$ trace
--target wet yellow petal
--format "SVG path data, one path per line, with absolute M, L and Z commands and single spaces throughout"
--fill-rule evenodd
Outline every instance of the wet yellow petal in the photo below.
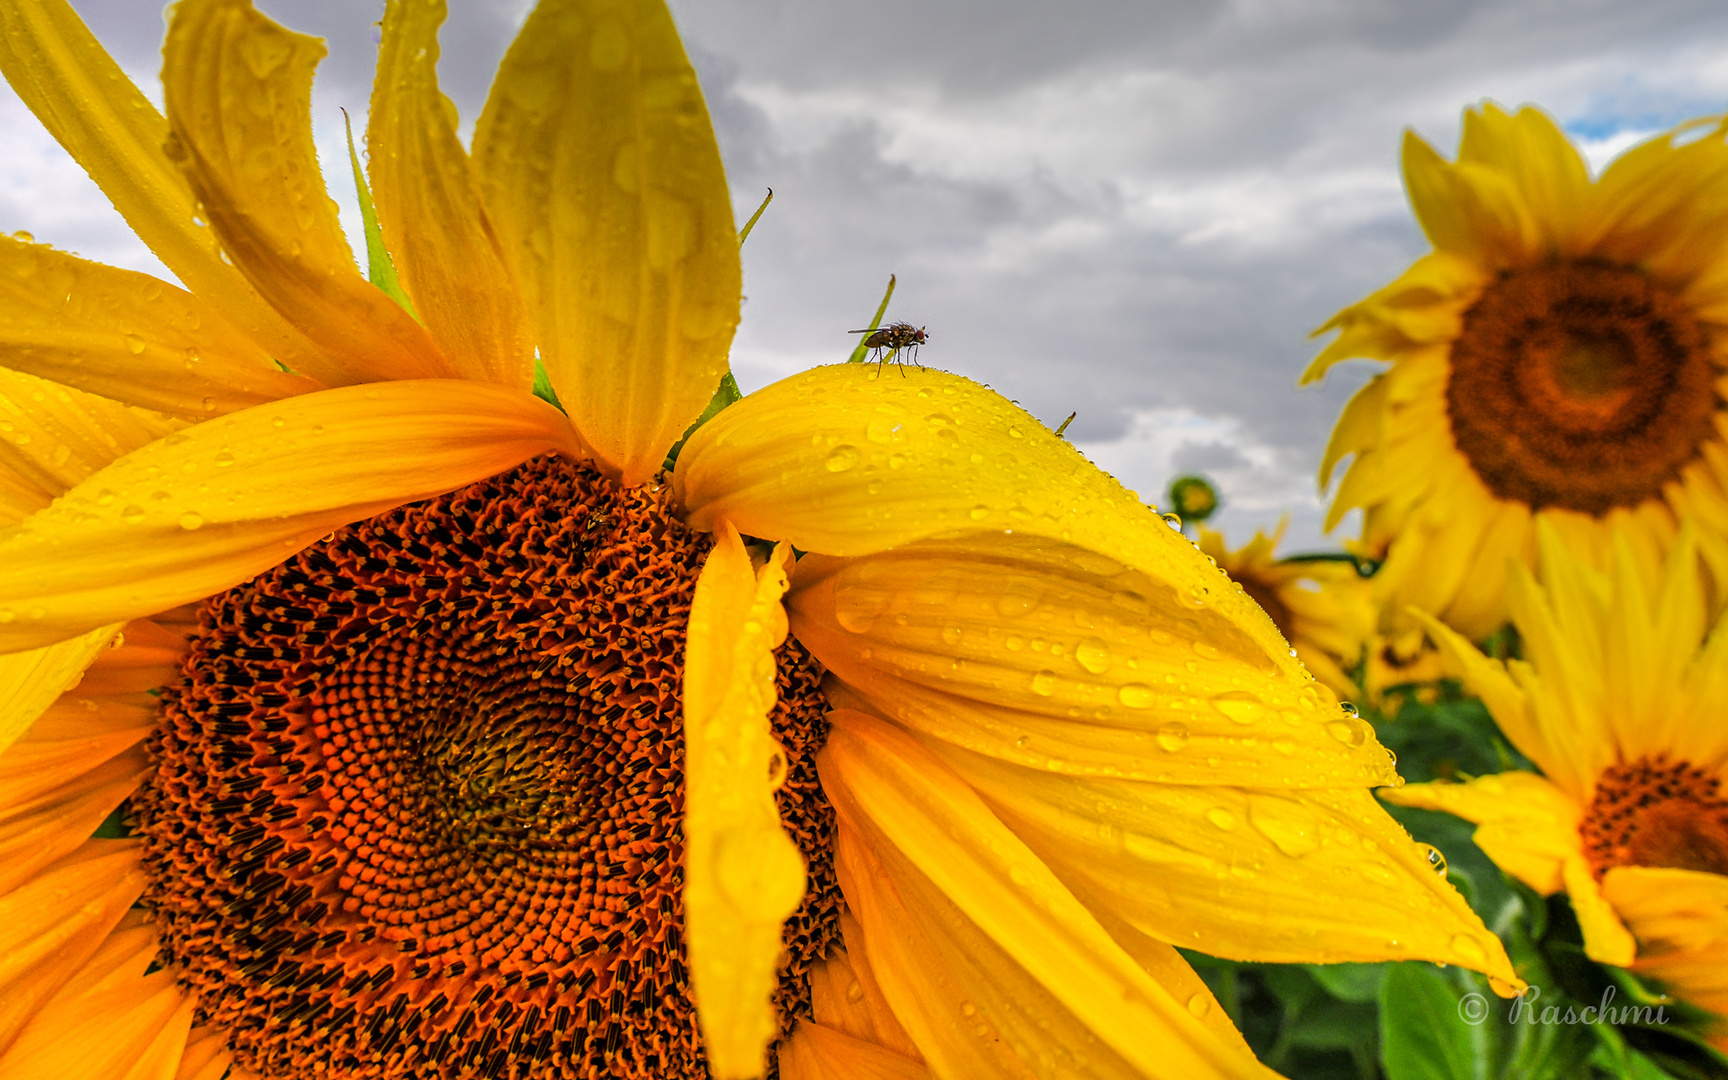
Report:
M 58 643 L 0 656 L 0 753 L 4 753 L 61 694 L 76 683 L 91 661 L 110 645 L 121 624 L 115 623 Z
M 769 715 L 776 703 L 774 650 L 785 640 L 787 625 L 781 602 L 791 550 L 781 543 L 762 567 L 755 568 L 735 528 L 725 527 L 704 564 L 691 605 L 685 672 L 685 913 L 692 986 L 711 1070 L 721 1080 L 762 1075 L 766 1049 L 778 1026 L 770 1002 L 782 947 L 782 924 L 798 907 L 805 888 L 805 867 L 796 846 L 782 828 L 773 793 L 785 772 L 784 752 L 773 741 Z
M 155 935 L 148 925 L 128 919 L 33 1018 L 0 1059 L 0 1074 L 20 1080 L 174 1080 L 181 1069 L 197 999 L 177 985 L 173 971 L 145 972 L 156 951 Z
M 325 48 L 320 40 L 290 32 L 255 11 L 248 0 L 184 0 L 174 7 L 164 50 L 163 82 L 170 128 L 169 153 L 178 161 L 226 253 L 261 295 L 350 371 L 364 379 L 440 378 L 456 374 L 429 335 L 403 309 L 360 275 L 320 172 L 309 120 L 311 81 Z
M 1632 964 L 1637 948 L 1635 940 L 1608 901 L 1581 856 L 1565 861 L 1562 870 L 1562 875 L 1583 935 L 1586 955 L 1599 963 L 1625 967 Z
M 1210 607 L 1230 623 L 1284 678 L 1307 679 L 1271 622 L 1250 599 L 1136 497 L 1016 405 L 975 382 L 935 370 L 880 371 L 873 365 L 837 365 L 805 372 L 747 396 L 696 431 L 680 456 L 673 486 L 696 528 L 710 529 L 724 517 L 746 534 L 788 540 L 801 550 L 848 556 L 878 552 L 925 538 L 1011 532 L 1089 548 L 1102 574 L 1112 565 L 1131 568 L 1173 589 L 1185 604 Z
M 112 461 L 183 427 L 183 423 L 27 374 L 0 368 L 0 529 L 16 524 Z
M 907 726 L 1004 760 L 1051 771 L 1196 784 L 1233 783 L 1293 787 L 1396 782 L 1391 762 L 1365 722 L 1343 715 L 1330 695 L 1273 658 L 1213 598 L 1243 598 L 1236 586 L 1207 564 L 1216 592 L 1202 597 L 1069 544 L 1016 535 L 988 534 L 949 541 L 928 541 L 853 560 L 808 555 L 799 563 L 788 605 L 797 638 L 839 679 L 876 711 Z
M 322 388 L 318 382 L 278 370 L 260 346 L 228 325 L 218 313 L 192 295 L 148 275 L 107 266 L 0 235 L 0 364 L 128 404 L 195 420 Z
M 530 394 L 460 379 L 384 383 L 324 391 L 229 415 L 162 439 L 96 472 L 59 500 L 0 537 L 0 650 L 34 648 L 111 622 L 147 615 L 230 587 L 276 564 L 341 525 L 496 474 L 548 449 L 579 453 L 563 415 Z
M 136 841 L 91 840 L 28 883 L 0 897 L 0 1056 L 13 1046 L 21 1030 L 96 951 L 142 891 L 144 881 Z
M 1394 804 L 1446 812 L 1478 824 L 1474 839 L 1498 866 L 1546 897 L 1563 888 L 1562 868 L 1567 859 L 1581 855 L 1581 842 L 1577 833 L 1580 805 L 1545 778 L 1529 773 L 1515 771 L 1476 778 L 1464 783 L 1436 782 L 1382 790 L 1379 797 Z
M 694 72 L 662 0 L 612 0 L 602 3 L 545 0 L 534 9 L 504 60 L 477 128 L 473 144 L 487 204 L 518 275 L 545 367 L 574 424 L 626 484 L 641 483 L 660 468 L 666 452 L 705 408 L 727 367 L 727 353 L 740 316 L 741 273 L 735 224 L 716 143 Z
M 924 1065 L 885 1048 L 807 1019 L 801 1022 L 778 1052 L 779 1075 L 785 1080 L 929 1080 L 930 1073 Z
M 439 90 L 435 68 L 439 55 L 437 31 L 447 12 L 443 0 L 392 0 L 387 6 L 367 134 L 371 193 L 400 277 L 418 312 L 456 370 L 464 376 L 527 389 L 533 380 L 533 349 L 517 289 L 482 203 L 475 173 L 454 129 L 454 110 Z
M 334 384 L 343 380 L 344 370 L 265 302 L 238 271 L 222 260 L 214 234 L 197 221 L 196 201 L 188 183 L 164 152 L 169 129 L 165 120 L 105 52 L 65 0 L 0 0 L 0 70 L 46 128 L 92 177 L 138 235 L 185 285 L 297 372 Z
M 1140 931 L 1163 941 L 1223 957 L 1286 963 L 1423 959 L 1458 964 L 1510 980 L 1514 974 L 1499 943 L 1407 834 L 1378 806 L 1365 788 L 1271 791 L 1226 787 L 1181 786 L 1051 775 L 945 747 L 938 752 L 1024 841 L 1062 876 L 1105 904 Z
M 1022 1076 L 1028 1063 L 1041 1076 L 1071 1072 L 1100 1078 L 1168 1076 L 1271 1076 L 1239 1045 L 1219 1037 L 1124 952 L 1036 855 L 1003 826 L 964 783 L 911 737 L 859 712 L 835 712 L 830 740 L 818 759 L 824 787 L 834 802 L 838 819 L 837 862 L 842 889 L 863 930 L 862 945 L 892 1007 L 937 1076 Z

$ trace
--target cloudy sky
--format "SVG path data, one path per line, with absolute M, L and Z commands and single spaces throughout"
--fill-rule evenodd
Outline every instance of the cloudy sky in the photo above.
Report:
M 1077 410 L 1070 436 L 1092 458 L 1153 501 L 1178 471 L 1204 471 L 1222 484 L 1231 541 L 1293 514 L 1287 551 L 1324 546 L 1313 472 L 1334 416 L 1372 367 L 1347 364 L 1319 388 L 1294 386 L 1314 347 L 1306 335 L 1333 312 L 1392 277 L 1425 248 L 1404 201 L 1395 161 L 1401 129 L 1412 127 L 1451 156 L 1463 107 L 1481 100 L 1539 104 L 1564 124 L 1598 167 L 1635 140 L 1696 115 L 1728 110 L 1728 6 L 1717 0 L 864 0 L 671 0 L 715 117 L 740 222 L 771 186 L 777 198 L 744 250 L 747 301 L 732 364 L 746 390 L 847 353 L 893 272 L 899 281 L 889 316 L 930 327 L 924 361 L 989 383 L 1052 425 Z M 89 182 L 0 85 L 0 226 L 117 265 L 163 272 Z M 358 236 L 338 109 L 363 122 L 381 3 L 367 0 L 260 0 L 259 6 L 289 26 L 330 40 L 315 92 L 315 120 L 330 186 Z M 469 128 L 528 0 L 450 0 L 441 79 Z M 151 0 L 72 0 L 100 38 L 156 100 L 162 18 Z

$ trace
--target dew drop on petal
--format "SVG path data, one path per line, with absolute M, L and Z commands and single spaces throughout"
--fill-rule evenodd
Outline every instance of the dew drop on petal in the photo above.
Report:
M 1161 748 L 1168 752 L 1175 752 L 1185 746 L 1189 739 L 1189 731 L 1185 724 L 1173 721 L 1161 725 L 1157 732 L 1156 740 Z
M 1235 828 L 1238 822 L 1237 816 L 1229 810 L 1220 807 L 1216 807 L 1206 811 L 1205 818 L 1214 826 L 1222 830 L 1231 830 Z
M 1052 671 L 1042 670 L 1032 675 L 1031 688 L 1036 695 L 1048 697 L 1053 694 L 1056 686 L 1056 676 Z
M 1117 697 L 1120 703 L 1126 707 L 1138 709 L 1150 708 L 1154 702 L 1155 698 L 1154 692 L 1148 687 L 1139 683 L 1128 683 L 1119 688 Z
M 857 448 L 848 444 L 842 444 L 832 449 L 827 456 L 825 463 L 828 472 L 839 473 L 849 471 L 857 465 L 861 456 Z
M 179 516 L 178 523 L 180 528 L 186 531 L 193 531 L 202 527 L 205 523 L 204 518 L 195 511 L 188 511 Z
M 1247 725 L 1252 725 L 1265 715 L 1266 707 L 1258 697 L 1245 691 L 1227 691 L 1211 698 L 1211 704 L 1218 711 L 1236 723 Z
M 1188 998 L 1186 1006 L 1191 1015 L 1197 1018 L 1203 1018 L 1210 1011 L 1211 1005 L 1210 997 L 1204 993 L 1195 993 Z
M 1328 732 L 1338 741 L 1350 747 L 1359 747 L 1363 745 L 1367 736 L 1360 721 L 1351 721 L 1338 720 L 1327 723 L 1326 727 Z
M 1418 845 L 1424 852 L 1426 860 L 1431 869 L 1438 875 L 1445 876 L 1448 870 L 1448 865 L 1445 856 L 1434 846 L 1427 844 Z
M 1076 661 L 1088 671 L 1098 675 L 1107 669 L 1110 660 L 1108 646 L 1098 638 L 1087 638 L 1078 645 L 1075 652 Z
M 145 512 L 143 508 L 134 504 L 126 506 L 121 512 L 121 520 L 128 524 L 136 524 L 141 522 L 145 516 Z

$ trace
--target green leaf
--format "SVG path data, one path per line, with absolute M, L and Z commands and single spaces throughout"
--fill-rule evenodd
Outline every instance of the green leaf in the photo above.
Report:
M 669 472 L 674 468 L 684 445 L 694 432 L 725 408 L 741 399 L 743 395 L 732 374 L 728 371 L 723 375 L 718 388 L 703 412 L 671 449 L 662 467 Z M 538 366 L 537 368 L 536 392 L 538 392 Z
M 1475 998 L 1466 1003 L 1456 988 L 1437 968 L 1422 961 L 1392 964 L 1380 989 L 1380 1022 L 1382 1063 L 1388 1080 L 1470 1080 L 1491 1075 L 1487 1069 L 1487 1040 L 1480 1024 L 1468 1024 L 1461 1014 L 1461 1006 L 1486 1020 L 1493 1007 L 1483 1000 L 1480 1014 L 1474 1012 Z M 1484 1068 L 1478 1073 L 1478 1060 Z
M 1384 963 L 1343 963 L 1323 965 L 1303 965 L 1310 975 L 1333 997 L 1341 1001 L 1353 1003 L 1367 1003 L 1377 1000 L 1389 966 Z
M 896 282 L 895 276 L 891 274 L 885 293 L 880 304 L 866 330 L 873 331 L 878 328 L 885 313 L 894 290 Z M 869 351 L 865 344 L 871 334 L 864 332 L 861 336 L 858 344 L 847 359 L 846 363 L 860 363 L 864 361 Z
M 562 412 L 563 408 L 541 359 L 537 354 L 534 359 L 534 369 L 532 393 L 536 396 L 557 408 Z
M 381 230 L 352 135 L 351 123 L 347 113 L 343 110 L 348 147 L 361 215 L 368 256 L 368 275 L 370 281 L 418 321 L 418 316 L 410 299 L 401 286 L 391 257 L 383 242 Z

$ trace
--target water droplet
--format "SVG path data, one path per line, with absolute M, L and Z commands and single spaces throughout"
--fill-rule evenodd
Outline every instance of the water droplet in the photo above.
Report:
M 106 489 L 101 489 L 94 498 L 98 506 L 106 506 L 111 504 L 117 496 L 113 491 Z
M 1197 992 L 1188 998 L 1186 1006 L 1191 1015 L 1197 1018 L 1204 1018 L 1211 1009 L 1211 998 L 1207 993 Z
M 1361 721 L 1336 720 L 1328 723 L 1326 727 L 1328 732 L 1341 743 L 1354 748 L 1362 746 L 1367 738 L 1367 734 Z
M 858 980 L 852 980 L 849 985 L 846 992 L 849 1000 L 855 1003 L 863 1000 L 865 995 L 864 990 L 861 984 Z
M 178 523 L 183 530 L 193 531 L 203 526 L 205 522 L 201 515 L 193 511 L 187 511 L 180 516 Z
M 887 607 L 890 600 L 886 594 L 873 590 L 857 588 L 837 589 L 835 600 L 835 618 L 842 628 L 853 633 L 864 633 L 870 630 Z
M 1031 688 L 1036 695 L 1048 697 L 1053 694 L 1056 686 L 1056 676 L 1052 671 L 1042 670 L 1032 675 Z
M 1417 845 L 1424 851 L 1426 860 L 1431 868 L 1437 875 L 1446 876 L 1448 869 L 1448 865 L 1444 855 L 1434 846 L 1426 844 Z
M 988 517 L 990 513 L 989 507 L 982 505 L 975 505 L 969 512 L 969 517 L 974 521 L 981 521 Z
M 145 516 L 145 512 L 143 508 L 134 504 L 126 506 L 121 512 L 121 520 L 128 524 L 136 524 L 142 521 Z
M 1110 659 L 1108 648 L 1104 642 L 1096 638 L 1087 638 L 1078 645 L 1075 652 L 1076 661 L 1088 671 L 1094 674 L 1100 674 L 1106 670 L 1109 665 Z
M 147 345 L 142 338 L 135 334 L 127 333 L 123 335 L 124 344 L 129 352 L 135 355 L 141 354 Z
M 1138 683 L 1128 683 L 1119 688 L 1117 697 L 1119 702 L 1126 707 L 1137 709 L 1149 708 L 1154 704 L 1155 698 L 1154 692 L 1146 685 Z
M 34 243 L 34 237 L 29 231 L 19 230 L 12 233 L 12 238 L 24 243 Z
M 1473 937 L 1464 934 L 1460 934 L 1453 937 L 1451 944 L 1456 954 L 1461 957 L 1466 965 L 1475 968 L 1480 968 L 1486 965 L 1487 955 L 1480 943 Z
M 285 418 L 280 416 L 273 416 L 271 422 L 272 426 L 278 428 L 284 427 L 286 423 Z
M 1347 717 L 1358 717 L 1360 713 L 1356 705 L 1352 702 L 1344 701 L 1339 704 L 1340 709 Z
M 1250 795 L 1249 800 L 1249 819 L 1254 828 L 1268 839 L 1283 853 L 1292 857 L 1302 857 L 1318 849 L 1320 845 L 1318 822 L 1312 814 L 1299 805 L 1277 797 Z
M 786 755 L 783 749 L 776 746 L 770 756 L 768 764 L 768 783 L 770 790 L 777 790 L 784 784 L 788 770 L 788 764 Z
M 227 467 L 233 464 L 235 459 L 233 454 L 228 450 L 225 449 L 218 452 L 214 458 L 214 464 L 219 467 Z
M 1208 822 L 1222 830 L 1231 830 L 1235 828 L 1238 822 L 1237 816 L 1229 810 L 1219 807 L 1207 810 L 1205 816 Z
M 1272 742 L 1273 748 L 1280 753 L 1287 756 L 1294 754 L 1296 747 L 1295 743 L 1291 740 L 1287 739 L 1277 739 Z
M 1162 515 L 1163 521 L 1173 530 L 1177 532 L 1181 532 L 1183 525 L 1182 519 L 1176 513 L 1166 513 Z
M 1161 748 L 1168 752 L 1176 752 L 1186 745 L 1189 739 L 1189 731 L 1185 724 L 1178 722 L 1169 722 L 1160 726 L 1157 732 L 1156 740 Z
M 962 629 L 957 626 L 946 626 L 941 633 L 941 637 L 944 644 L 951 646 L 955 646 L 959 644 L 963 635 Z
M 890 418 L 878 417 L 871 420 L 866 429 L 866 436 L 870 441 L 880 444 L 887 444 L 898 438 L 901 434 L 903 425 L 900 421 Z
M 1244 691 L 1230 691 L 1211 697 L 1211 704 L 1218 711 L 1237 723 L 1245 725 L 1252 725 L 1264 716 L 1266 709 L 1263 703 L 1255 696 Z
M 978 1010 L 972 1002 L 968 1001 L 962 1001 L 960 1005 L 960 1011 L 966 1016 L 970 1017 L 976 1015 Z
M 861 456 L 859 450 L 854 446 L 842 444 L 830 451 L 826 459 L 826 467 L 829 472 L 838 473 L 850 470 L 858 464 Z
M 1021 439 L 1025 436 L 1020 428 L 1011 424 L 1006 431 L 1011 439 Z

